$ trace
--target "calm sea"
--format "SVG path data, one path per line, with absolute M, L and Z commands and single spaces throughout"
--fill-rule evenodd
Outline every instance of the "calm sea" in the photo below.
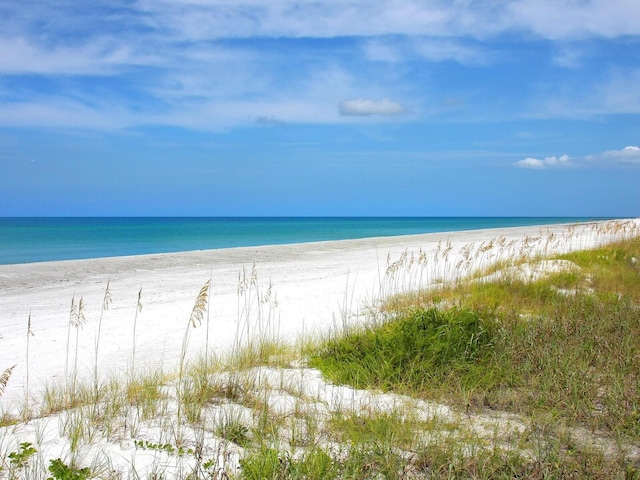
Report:
M 592 220 L 587 218 L 489 217 L 375 218 L 371 217 L 353 218 L 334 217 L 330 218 L 307 217 L 303 218 L 243 218 L 161 218 L 157 217 L 143 218 L 75 218 L 0 218 L 0 264 L 8 264 L 132 255 L 236 247 L 362 238 L 515 226 L 540 225 Z

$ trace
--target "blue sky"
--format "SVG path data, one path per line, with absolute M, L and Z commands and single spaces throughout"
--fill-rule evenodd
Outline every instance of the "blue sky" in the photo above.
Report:
M 639 216 L 640 203 L 640 3 L 636 0 L 334 0 L 299 2 L 288 0 L 75 0 L 0 0 L 0 216 L 183 215 L 229 216 L 246 215 L 535 216 Z

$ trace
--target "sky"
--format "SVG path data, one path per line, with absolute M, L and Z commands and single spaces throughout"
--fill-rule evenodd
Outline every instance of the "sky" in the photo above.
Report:
M 563 216 L 638 217 L 640 209 L 640 0 L 183 0 L 0 0 L 0 216 Z

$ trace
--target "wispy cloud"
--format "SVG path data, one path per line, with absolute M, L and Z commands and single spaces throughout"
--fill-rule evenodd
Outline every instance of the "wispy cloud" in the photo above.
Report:
M 388 38 L 373 38 L 363 43 L 363 52 L 367 59 L 374 61 L 397 63 L 419 60 L 426 60 L 430 62 L 439 62 L 450 61 L 472 66 L 481 65 L 486 65 L 492 62 L 494 55 L 489 48 L 481 46 L 478 42 L 471 42 L 467 39 L 451 39 L 420 36 L 416 37 Z
M 502 19 L 502 27 L 508 29 L 521 29 L 532 33 L 541 38 L 555 40 L 566 40 L 599 37 L 611 38 L 640 33 L 640 25 L 636 20 L 640 14 L 640 4 L 634 0 L 594 0 L 577 2 L 570 0 L 521 0 L 503 3 L 500 12 Z
M 407 113 L 407 109 L 401 104 L 385 98 L 384 100 L 378 101 L 366 99 L 359 99 L 345 100 L 339 103 L 339 114 L 346 116 L 392 116 Z
M 582 65 L 584 59 L 587 55 L 586 49 L 581 46 L 560 44 L 553 56 L 552 61 L 555 65 L 567 68 L 576 68 Z
M 30 101 L 4 104 L 0 104 L 0 126 L 40 127 L 53 128 L 77 128 L 103 130 L 116 130 L 140 124 L 143 120 L 130 112 L 115 105 L 104 104 L 100 105 L 88 106 L 80 102 L 52 97 L 40 102 Z
M 7 75 L 16 74 L 80 75 L 107 75 L 117 73 L 120 67 L 126 66 L 159 64 L 161 60 L 157 57 L 143 56 L 132 52 L 130 47 L 112 39 L 97 39 L 76 45 L 60 45 L 56 46 L 40 45 L 21 37 L 5 37 L 0 39 L 0 73 Z
M 514 0 L 502 2 L 452 2 L 445 0 L 398 0 L 391 2 L 371 2 L 367 0 L 353 0 L 346 4 L 337 0 L 301 3 L 293 0 L 277 0 L 266 2 L 259 0 L 242 0 L 235 2 L 220 0 L 142 0 L 138 5 L 153 24 L 191 39 L 203 39 L 259 36 L 318 37 L 399 35 L 422 35 L 426 32 L 435 37 L 469 36 L 479 38 L 520 30 L 547 39 L 585 38 L 591 36 L 613 37 L 640 33 L 640 27 L 636 20 L 640 14 L 640 5 L 634 0 L 594 0 L 587 2 L 577 2 L 569 0 Z
M 597 100 L 597 106 L 602 111 L 610 113 L 640 113 L 640 90 L 637 85 L 640 85 L 640 68 L 626 67 L 618 69 L 612 73 L 599 85 L 594 88 L 594 95 Z
M 637 86 L 640 82 L 640 70 L 636 64 L 620 64 L 603 71 L 594 71 L 586 74 L 578 72 L 565 78 L 563 83 L 546 79 L 538 83 L 535 88 L 535 92 L 529 98 L 526 116 L 543 119 L 552 118 L 587 118 L 601 115 L 620 114 L 640 114 L 640 90 Z
M 553 49 L 555 65 L 577 66 L 581 59 L 579 42 L 585 39 L 640 35 L 640 3 L 634 0 L 593 0 L 585 3 L 566 0 L 509 0 L 497 2 L 451 2 L 447 0 L 397 0 L 385 2 L 327 0 L 322 2 L 243 0 L 95 0 L 89 10 L 74 0 L 0 2 L 0 110 L 13 112 L 0 123 L 39 125 L 57 122 L 75 126 L 171 124 L 193 127 L 195 118 L 203 122 L 199 128 L 253 124 L 257 119 L 274 117 L 283 122 L 352 123 L 356 115 L 380 120 L 408 112 L 404 104 L 378 98 L 410 99 L 415 111 L 439 98 L 462 98 L 487 97 L 480 82 L 474 83 L 465 78 L 453 87 L 445 81 L 438 92 L 429 82 L 434 68 L 491 67 L 505 61 L 497 45 L 503 36 L 523 42 L 547 38 L 572 47 Z M 593 81 L 579 93 L 531 99 L 538 108 L 532 116 L 564 116 L 640 112 L 640 96 L 637 86 L 640 74 L 628 76 L 631 66 L 594 85 Z M 117 111 L 118 121 L 103 121 Z M 34 110 L 45 112 L 44 116 L 31 115 Z M 509 111 L 511 119 L 522 112 Z
M 611 150 L 595 154 L 572 158 L 565 154 L 559 157 L 552 156 L 540 159 L 529 157 L 514 163 L 517 167 L 541 170 L 546 169 L 574 167 L 607 166 L 640 166 L 640 147 L 636 146 L 628 146 L 618 150 Z

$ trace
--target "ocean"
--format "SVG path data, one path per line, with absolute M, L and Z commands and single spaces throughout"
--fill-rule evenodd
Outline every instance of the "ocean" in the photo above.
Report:
M 210 249 L 323 241 L 493 228 L 579 222 L 597 219 L 576 217 L 389 217 L 257 217 L 225 217 L 217 218 L 195 217 L 147 217 L 141 218 L 127 217 L 119 218 L 97 217 L 88 218 L 72 217 L 20 218 L 0 218 L 0 264 L 10 264 L 134 255 Z

